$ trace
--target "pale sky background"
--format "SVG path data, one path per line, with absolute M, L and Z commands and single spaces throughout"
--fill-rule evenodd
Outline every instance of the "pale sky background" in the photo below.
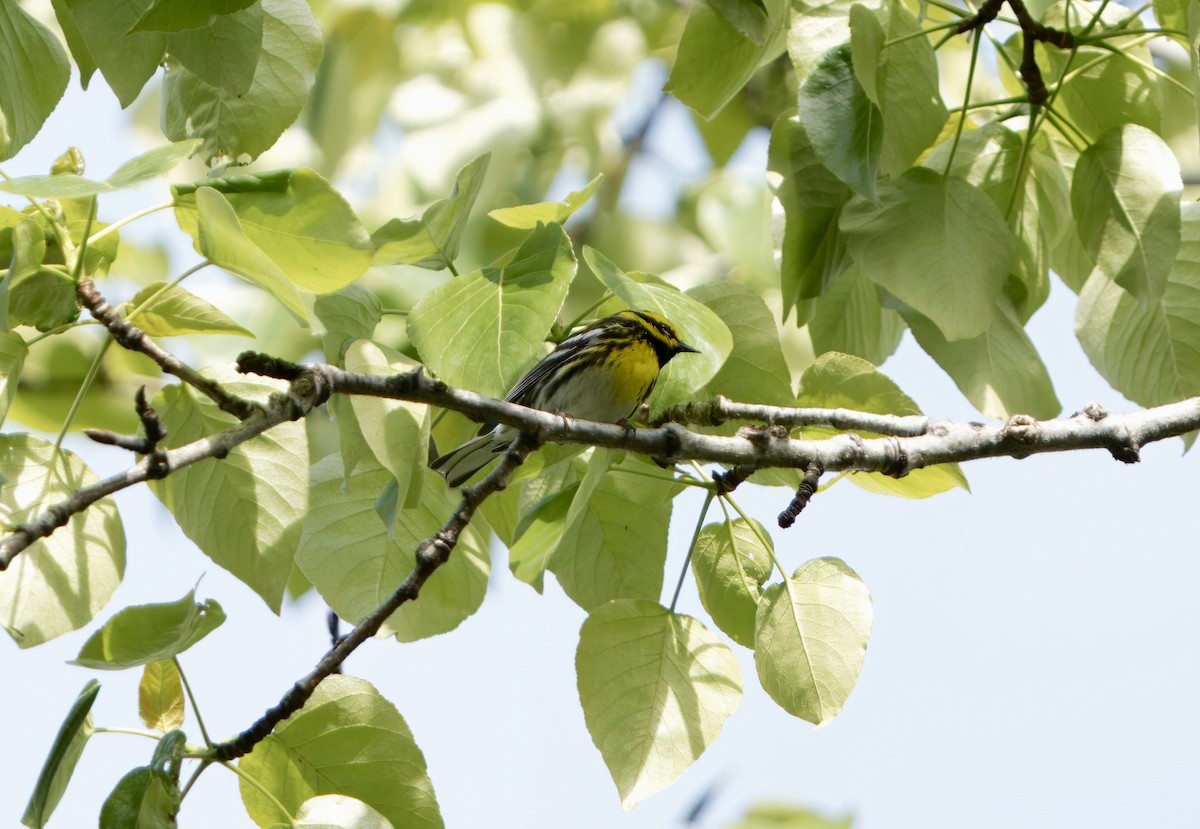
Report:
M 1145 448 L 1141 465 L 1125 467 L 1102 452 L 976 462 L 965 467 L 972 489 L 916 503 L 872 495 L 844 483 L 818 496 L 790 531 L 772 531 L 778 553 L 791 569 L 814 556 L 839 555 L 858 571 L 874 595 L 875 627 L 858 686 L 838 719 L 819 731 L 783 712 L 760 690 L 750 652 L 733 644 L 745 674 L 745 698 L 709 751 L 675 784 L 627 814 L 586 730 L 575 687 L 574 651 L 583 614 L 549 578 L 543 598 L 510 577 L 498 554 L 490 593 L 480 611 L 454 632 L 415 644 L 375 641 L 360 649 L 344 668 L 374 683 L 405 717 L 425 754 L 447 827 L 561 827 L 631 829 L 678 826 L 700 792 L 719 787 L 699 826 L 727 826 L 756 801 L 783 801 L 854 817 L 858 829 L 1193 827 L 1200 812 L 1200 720 L 1194 708 L 1200 687 L 1200 560 L 1195 551 L 1198 460 L 1174 440 Z M 256 596 L 194 549 L 144 487 L 117 496 L 130 542 L 126 579 L 98 621 L 131 604 L 178 599 L 200 580 L 199 596 L 219 600 L 230 617 L 223 627 L 180 657 L 214 737 L 229 736 L 251 723 L 327 648 L 323 605 L 312 595 L 275 618 Z M 26 653 L 0 638 L 0 826 L 16 826 L 60 720 L 84 683 L 95 675 L 103 685 L 93 712 L 97 725 L 137 727 L 136 687 L 140 671 L 96 672 L 68 665 L 95 624 Z M 67 97 L 36 141 L 2 168 L 11 175 L 41 173 L 69 143 L 82 146 L 92 175 L 105 176 L 140 149 L 114 117 L 118 105 L 100 80 L 82 94 L 74 77 Z M 1091 368 L 1072 334 L 1073 295 L 1059 286 L 1029 326 L 1068 415 L 1095 399 L 1114 411 L 1131 408 Z M 90 743 L 50 827 L 95 826 L 102 801 L 127 769 L 147 763 L 155 745 L 142 737 L 98 734 Z M 951 382 L 908 336 L 883 370 L 934 417 L 979 418 Z M 250 827 L 232 775 L 216 767 L 206 772 L 183 805 L 180 827 Z M 700 498 L 677 500 L 664 598 L 668 601 Z M 788 494 L 745 487 L 736 497 L 756 517 L 771 527 Z M 677 111 L 649 143 L 683 155 L 673 172 L 694 171 Z M 109 218 L 166 198 L 161 185 L 101 202 Z M 84 457 L 103 475 L 125 467 L 128 455 L 88 444 Z M 659 192 L 672 171 L 650 161 L 640 194 Z M 709 624 L 688 578 L 678 608 Z M 747 166 L 766 163 L 762 137 L 742 155 Z M 191 711 L 185 729 L 200 740 Z

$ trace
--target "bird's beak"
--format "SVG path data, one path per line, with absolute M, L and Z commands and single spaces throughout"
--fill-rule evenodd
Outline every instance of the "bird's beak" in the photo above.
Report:
M 680 342 L 675 349 L 675 353 L 700 353 L 699 349 L 693 347 L 682 342 Z

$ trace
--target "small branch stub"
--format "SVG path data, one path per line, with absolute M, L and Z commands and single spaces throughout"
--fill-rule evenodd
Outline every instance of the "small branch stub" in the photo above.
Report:
M 804 477 L 788 507 L 778 517 L 778 524 L 781 529 L 786 529 L 792 526 L 796 518 L 807 505 L 817 490 L 820 478 L 824 471 L 822 465 L 817 462 L 811 462 L 806 469 Z

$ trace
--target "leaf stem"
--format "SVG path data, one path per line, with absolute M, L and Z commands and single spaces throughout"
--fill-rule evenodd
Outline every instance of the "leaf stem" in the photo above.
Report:
M 981 38 L 975 37 L 972 42 L 972 48 L 967 81 L 963 99 L 965 107 L 969 105 Z M 959 118 L 951 148 L 944 172 L 944 177 L 949 178 L 955 156 L 965 124 L 966 117 L 964 112 Z
M 101 239 L 138 219 L 154 213 L 174 206 L 173 200 L 137 211 L 122 218 L 97 231 L 94 235 L 87 238 L 88 244 L 94 244 Z
M 202 773 L 213 761 L 206 759 L 199 761 L 199 764 L 182 789 L 180 793 L 180 798 L 181 802 L 185 798 L 192 787 Z
M 98 733 L 119 734 L 145 737 L 153 740 L 157 742 L 162 738 L 162 735 L 148 730 L 120 727 L 105 727 L 97 726 L 92 729 L 93 733 Z
M 670 613 L 674 613 L 683 583 L 698 540 L 698 536 L 709 508 L 715 496 L 715 490 L 710 486 L 706 495 L 704 503 L 699 513 L 692 537 L 674 592 L 670 606 Z
M 294 817 L 279 800 L 256 779 L 245 773 L 235 763 L 224 761 L 214 761 L 220 766 L 232 772 L 253 787 L 261 794 L 283 815 L 287 817 L 289 826 L 293 824 Z
M 197 720 L 197 723 L 207 747 L 211 748 L 213 744 L 210 739 L 202 716 L 194 694 L 179 661 L 177 657 L 171 657 L 180 676 L 182 684 Z
M 886 40 L 883 44 L 883 48 L 887 48 L 907 41 L 913 39 L 947 29 L 956 27 L 960 24 L 960 20 L 952 20 L 927 28 L 923 28 L 892 39 Z

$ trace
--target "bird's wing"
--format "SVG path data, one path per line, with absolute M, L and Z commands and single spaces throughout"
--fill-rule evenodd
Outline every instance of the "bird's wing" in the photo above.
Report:
M 506 397 L 505 401 L 526 405 L 530 403 L 530 391 L 572 359 L 580 350 L 603 335 L 603 329 L 589 328 L 564 340 L 548 355 L 540 361 L 515 384 Z

